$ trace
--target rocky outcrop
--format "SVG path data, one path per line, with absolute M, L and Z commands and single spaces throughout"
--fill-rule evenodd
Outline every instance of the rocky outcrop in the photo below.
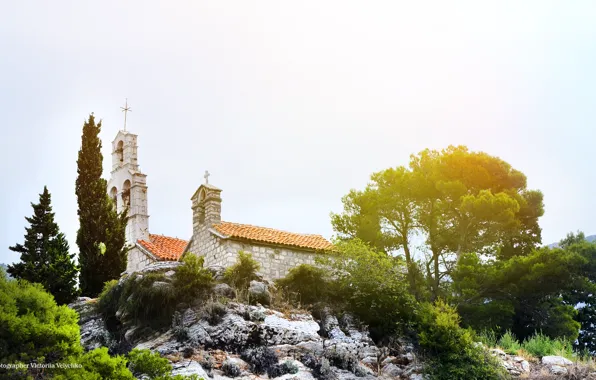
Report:
M 229 379 L 233 377 L 242 380 L 267 378 L 267 374 L 255 374 L 253 365 L 243 360 L 242 354 L 255 347 L 267 347 L 276 359 L 271 365 L 286 368 L 292 368 L 294 373 L 281 374 L 277 368 L 271 373 L 281 380 L 310 379 L 329 380 L 377 378 L 423 380 L 423 364 L 417 357 L 412 344 L 402 340 L 393 351 L 375 346 L 367 331 L 358 326 L 349 315 L 339 319 L 327 311 L 322 312 L 322 320 L 315 320 L 311 314 L 303 312 L 283 313 L 260 305 L 254 306 L 229 301 L 223 308 L 225 314 L 212 319 L 202 310 L 187 309 L 178 314 L 176 325 L 167 331 L 150 335 L 136 334 L 138 327 L 131 327 L 124 334 L 124 346 L 149 349 L 158 352 L 170 360 L 174 368 L 173 374 L 196 374 L 205 379 Z M 520 356 L 510 355 L 499 349 L 490 349 L 489 352 L 500 360 L 503 366 L 513 378 L 552 379 L 582 373 L 579 378 L 596 379 L 596 373 L 565 358 L 557 356 L 546 356 L 541 359 L 532 361 Z M 95 299 L 81 298 L 70 306 L 80 313 L 81 342 L 87 350 L 102 346 L 122 347 L 123 342 L 117 342 L 111 337 L 100 316 L 95 313 Z
M 324 379 L 333 380 L 377 377 L 411 379 L 421 374 L 422 368 L 411 351 L 411 347 L 405 347 L 399 355 L 389 356 L 376 347 L 365 330 L 358 329 L 352 320 L 339 322 L 333 315 L 320 323 L 307 313 L 297 313 L 285 314 L 259 305 L 255 306 L 229 302 L 226 306 L 226 314 L 216 323 L 209 323 L 200 310 L 187 309 L 178 316 L 178 326 L 162 333 L 139 337 L 137 341 L 132 341 L 137 327 L 130 328 L 124 335 L 131 347 L 157 351 L 172 362 L 174 369 L 173 374 L 196 374 L 203 378 L 228 379 L 229 368 L 238 368 L 240 379 L 259 379 L 265 375 L 258 376 L 251 371 L 251 366 L 241 359 L 241 354 L 251 347 L 267 347 L 277 356 L 277 365 L 295 369 L 297 373 L 290 373 L 276 377 L 280 379 Z M 109 335 L 102 320 L 95 312 L 94 300 L 81 299 L 70 306 L 81 313 L 81 330 L 85 348 L 90 349 L 104 345 L 110 346 L 106 340 Z

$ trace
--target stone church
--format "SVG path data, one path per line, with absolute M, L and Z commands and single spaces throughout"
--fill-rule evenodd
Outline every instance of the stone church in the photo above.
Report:
M 236 262 L 239 251 L 249 252 L 261 265 L 260 274 L 267 279 L 275 279 L 285 276 L 289 269 L 304 263 L 313 265 L 316 256 L 331 249 L 332 244 L 321 235 L 291 233 L 270 228 L 221 221 L 222 190 L 208 183 L 208 172 L 205 176 L 205 183 L 199 186 L 191 198 L 193 233 L 189 240 L 149 233 L 148 195 L 147 176 L 140 171 L 137 158 L 137 136 L 127 131 L 119 131 L 112 143 L 112 170 L 107 190 L 120 212 L 128 207 L 129 220 L 126 229 L 126 242 L 133 247 L 128 254 L 127 273 L 135 272 L 153 263 L 163 261 L 179 261 L 182 255 L 186 252 L 205 257 L 205 267 L 228 267 Z

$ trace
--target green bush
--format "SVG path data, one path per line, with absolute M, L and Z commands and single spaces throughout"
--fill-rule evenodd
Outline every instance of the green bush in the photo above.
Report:
M 141 327 L 149 327 L 153 329 L 162 329 L 170 325 L 173 314 L 179 301 L 176 289 L 162 273 L 149 273 L 147 274 L 135 274 L 127 278 L 120 285 L 110 282 L 106 284 L 97 304 L 98 310 L 104 318 L 108 329 L 112 332 L 116 332 L 122 324 L 131 324 Z
M 378 253 L 361 241 L 339 241 L 334 244 L 338 252 L 329 256 L 321 262 L 331 270 L 330 276 L 335 280 L 330 283 L 330 300 L 344 310 L 352 314 L 369 327 L 371 337 L 377 341 L 401 330 L 406 331 L 410 328 L 416 303 L 414 298 L 410 293 L 406 273 L 405 263 L 383 253 Z
M 214 285 L 214 280 L 210 271 L 204 268 L 204 257 L 199 257 L 192 254 L 187 254 L 182 259 L 183 265 L 177 268 L 174 277 L 174 285 L 180 299 L 187 302 L 191 302 L 196 299 L 202 300 L 206 298 L 211 292 Z
M 158 353 L 154 353 L 148 350 L 134 349 L 128 354 L 129 362 L 129 368 L 133 374 L 137 377 L 147 376 L 152 379 L 162 378 L 170 373 L 172 369 L 172 367 L 167 359 L 161 357 Z
M 521 346 L 516 338 L 511 331 L 507 330 L 505 334 L 499 339 L 498 344 L 503 350 L 509 354 L 513 355 L 517 354 L 517 353 Z
M 496 347 L 498 343 L 498 339 L 497 334 L 495 331 L 491 330 L 484 330 L 479 333 L 476 335 L 477 340 L 481 342 L 488 347 Z
M 32 284 L 25 281 L 7 280 L 1 275 L 0 280 L 0 363 L 50 363 L 59 362 L 70 356 L 76 356 L 82 353 L 77 313 L 66 306 L 58 306 L 51 295 L 45 291 L 40 284 Z M 6 377 L 8 372 L 0 367 L 0 378 Z
M 534 356 L 539 357 L 551 355 L 560 355 L 571 359 L 574 358 L 571 342 L 560 339 L 553 339 L 539 332 L 524 341 L 521 346 L 527 352 Z
M 224 273 L 224 278 L 227 283 L 233 287 L 240 290 L 246 290 L 252 280 L 258 280 L 257 272 L 260 270 L 260 264 L 253 258 L 251 254 L 239 250 L 237 262 L 232 266 L 227 268 Z
M 302 264 L 291 269 L 285 277 L 276 281 L 276 284 L 288 294 L 296 297 L 296 301 L 302 304 L 311 305 L 316 303 L 325 299 L 329 290 L 329 285 L 328 270 L 318 267 L 306 264 Z
M 460 318 L 455 309 L 444 302 L 440 301 L 433 305 L 426 303 L 421 305 L 418 315 L 418 330 L 420 347 L 426 356 L 425 371 L 429 378 L 438 380 L 465 379 L 505 379 L 505 372 L 501 365 L 485 351 L 483 347 L 474 343 L 472 331 L 460 328 Z

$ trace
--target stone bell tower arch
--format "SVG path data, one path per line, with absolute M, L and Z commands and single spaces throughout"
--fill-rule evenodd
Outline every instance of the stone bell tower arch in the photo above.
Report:
M 125 130 L 121 130 L 117 134 L 115 138 L 112 142 L 112 169 L 110 178 L 107 188 L 108 193 L 115 203 L 116 207 L 119 212 L 128 209 L 128 220 L 126 228 L 126 243 L 133 245 L 139 240 L 149 240 L 149 218 L 148 211 L 146 174 L 142 173 L 139 168 L 137 156 L 137 151 L 138 147 L 137 140 L 138 136 Z

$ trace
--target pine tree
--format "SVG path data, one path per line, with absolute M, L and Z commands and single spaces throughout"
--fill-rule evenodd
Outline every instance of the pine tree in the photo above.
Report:
M 94 297 L 100 293 L 105 282 L 119 277 L 126 267 L 126 258 L 125 235 L 126 217 L 125 213 L 118 214 L 107 193 L 107 181 L 101 177 L 103 156 L 101 152 L 102 145 L 99 135 L 101 128 L 101 121 L 96 124 L 93 113 L 83 125 L 82 144 L 78 154 L 77 167 L 76 193 L 78 202 L 78 212 L 80 225 L 77 235 L 77 244 L 79 248 L 79 262 L 81 266 L 80 277 L 80 286 L 83 295 Z
M 69 245 L 54 219 L 55 215 L 52 211 L 51 196 L 46 186 L 40 197 L 38 204 L 31 204 L 34 210 L 33 216 L 25 218 L 31 226 L 26 228 L 25 240 L 23 244 L 18 244 L 8 249 L 21 254 L 20 262 L 8 266 L 7 272 L 14 278 L 42 284 L 47 291 L 53 294 L 57 303 L 64 304 L 72 301 L 77 295 L 76 279 L 78 272 L 78 268 L 74 262 L 74 255 L 69 254 Z

